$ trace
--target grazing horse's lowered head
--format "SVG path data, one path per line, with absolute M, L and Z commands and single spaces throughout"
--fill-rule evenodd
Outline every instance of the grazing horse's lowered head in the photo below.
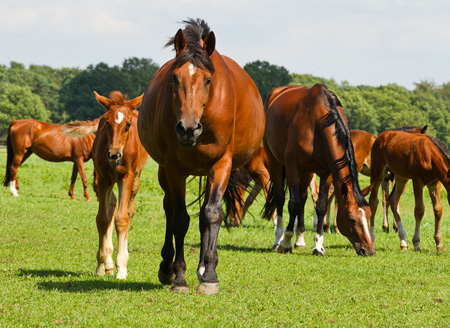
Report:
M 128 132 L 132 123 L 133 114 L 132 111 L 141 105 L 143 95 L 140 96 L 131 100 L 126 100 L 122 93 L 118 91 L 111 92 L 110 99 L 100 95 L 94 91 L 98 103 L 107 109 L 107 113 L 103 115 L 103 119 L 107 127 L 108 143 L 108 149 L 107 156 L 109 164 L 114 167 L 121 165 L 122 161 L 124 147 L 128 139 Z
M 176 52 L 176 57 L 173 63 L 171 80 L 173 96 L 172 107 L 177 120 L 175 129 L 179 144 L 186 147 L 195 146 L 199 137 L 203 131 L 203 127 L 200 122 L 205 108 L 210 98 L 210 87 L 214 71 L 214 67 L 210 57 L 214 51 L 216 39 L 214 33 L 208 29 L 204 29 L 206 36 L 200 36 L 198 43 L 192 42 L 188 46 L 185 34 L 199 33 L 188 25 L 184 31 L 179 29 L 175 36 L 166 45 L 173 45 Z

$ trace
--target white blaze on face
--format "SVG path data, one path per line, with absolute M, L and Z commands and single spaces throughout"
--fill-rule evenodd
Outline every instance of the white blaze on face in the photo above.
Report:
M 115 121 L 118 125 L 119 124 L 123 121 L 124 115 L 123 113 L 119 111 L 118 113 L 117 111 L 117 117 L 116 115 Z
M 363 227 L 366 235 L 368 235 L 372 237 L 372 236 L 369 231 L 369 226 L 368 228 L 367 220 L 364 209 L 363 208 L 359 208 L 359 212 L 360 210 L 362 214 Z
M 196 71 L 196 67 L 191 63 L 190 62 L 188 69 L 189 67 L 189 73 L 192 77 L 193 73 L 194 75 Z

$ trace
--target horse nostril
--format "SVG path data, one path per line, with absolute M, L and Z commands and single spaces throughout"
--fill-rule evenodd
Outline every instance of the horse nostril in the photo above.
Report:
M 202 130 L 202 124 L 200 123 L 198 123 L 196 129 L 197 130 Z
M 182 135 L 186 132 L 186 130 L 182 122 L 183 121 L 179 121 L 176 125 L 175 129 L 177 134 L 181 136 Z

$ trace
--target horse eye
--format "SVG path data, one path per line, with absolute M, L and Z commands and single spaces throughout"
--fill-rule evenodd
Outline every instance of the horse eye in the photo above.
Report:
M 205 86 L 208 86 L 211 82 L 211 78 L 209 77 L 205 79 Z
M 125 131 L 128 131 L 131 125 L 131 122 L 130 122 L 126 124 Z

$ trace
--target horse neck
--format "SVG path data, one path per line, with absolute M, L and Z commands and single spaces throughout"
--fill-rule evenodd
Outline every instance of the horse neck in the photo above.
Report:
M 450 180 L 448 175 L 450 168 L 450 164 L 445 154 L 436 146 L 436 149 L 432 158 L 432 169 L 434 172 L 434 174 L 442 183 L 448 192 L 450 192 Z

